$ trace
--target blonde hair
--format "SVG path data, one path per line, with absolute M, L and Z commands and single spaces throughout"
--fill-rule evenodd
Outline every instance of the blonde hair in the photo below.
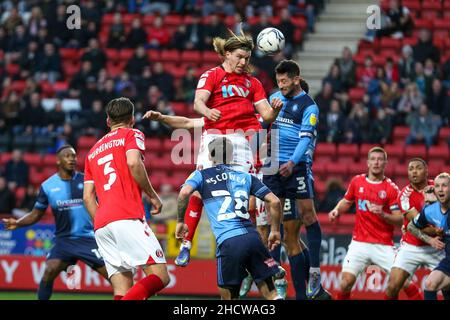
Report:
M 233 35 L 227 39 L 219 38 L 221 37 L 214 37 L 213 42 L 214 51 L 217 52 L 222 59 L 222 61 L 225 57 L 226 52 L 233 52 L 234 50 L 241 49 L 247 51 L 252 51 L 254 47 L 253 39 L 250 37 L 245 35 L 241 24 L 240 29 L 241 35 L 237 35 L 230 29 L 227 30 Z M 249 73 L 249 67 L 247 66 L 245 71 Z
M 435 178 L 434 180 L 437 181 L 435 180 L 440 179 L 444 178 L 444 179 L 446 178 L 450 183 L 450 174 L 446 172 L 441 172 L 443 173 L 438 174 Z
M 373 152 L 379 153 L 383 153 L 385 161 L 386 159 L 387 161 L 387 154 L 385 150 L 381 147 L 377 147 L 379 146 L 375 147 L 374 147 L 369 150 L 368 154 L 368 158 L 370 157 L 371 153 L 375 153 Z

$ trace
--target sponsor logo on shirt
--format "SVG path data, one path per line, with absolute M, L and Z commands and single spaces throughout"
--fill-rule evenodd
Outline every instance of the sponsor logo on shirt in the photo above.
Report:
M 317 116 L 315 114 L 311 114 L 310 119 L 309 118 L 310 125 L 314 126 L 315 125 L 317 124 Z
M 50 192 L 56 192 L 61 190 L 61 188 L 57 187 L 50 189 Z
M 387 196 L 386 191 L 382 190 L 380 191 L 379 191 L 378 195 L 380 199 L 385 199 Z
M 364 187 L 360 187 L 359 189 L 359 193 L 364 193 Z

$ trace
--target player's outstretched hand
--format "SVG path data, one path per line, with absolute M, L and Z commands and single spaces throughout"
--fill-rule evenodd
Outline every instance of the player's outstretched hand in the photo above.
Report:
M 160 112 L 149 110 L 151 111 L 147 111 L 142 118 L 144 119 L 148 119 L 154 121 L 159 121 L 160 119 L 162 114 Z
M 178 222 L 176 226 L 175 235 L 176 239 L 182 240 L 183 239 L 188 235 L 188 228 L 187 224 L 186 224 L 182 222 Z
M 429 243 L 432 247 L 438 250 L 443 250 L 445 248 L 445 244 L 442 242 L 440 237 L 435 237 L 431 239 Z
M 434 186 L 428 186 L 423 189 L 424 198 L 425 202 L 428 203 L 436 202 L 437 200 L 436 196 L 434 192 Z
M 162 203 L 159 197 L 157 196 L 155 197 L 150 197 L 150 201 L 152 205 L 152 209 L 150 213 L 153 215 L 156 215 L 160 213 L 162 209 Z
M 334 210 L 330 211 L 328 215 L 329 215 L 329 219 L 330 221 L 334 221 L 339 217 L 339 213 L 337 209 L 332 209 Z
M 293 170 L 293 169 L 295 165 L 292 161 L 288 161 L 288 162 L 280 166 L 279 171 L 280 175 L 284 177 L 288 177 L 292 174 Z
M 14 230 L 18 227 L 17 224 L 17 220 L 13 218 L 5 218 L 1 220 L 4 222 L 5 226 L 5 230 Z
M 216 121 L 220 119 L 221 115 L 221 114 L 220 110 L 216 109 L 208 109 L 208 110 L 205 116 L 210 120 L 212 121 Z
M 276 111 L 280 111 L 283 106 L 283 102 L 278 98 L 274 98 L 271 103 L 271 107 Z
M 270 251 L 274 250 L 281 242 L 281 235 L 279 231 L 271 231 L 268 238 L 268 247 Z

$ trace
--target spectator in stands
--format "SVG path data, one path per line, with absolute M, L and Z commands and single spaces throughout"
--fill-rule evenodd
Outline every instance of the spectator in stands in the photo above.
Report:
M 38 133 L 42 131 L 42 129 L 46 127 L 47 124 L 46 113 L 41 104 L 41 99 L 39 93 L 34 92 L 30 95 L 30 99 L 26 104 L 24 109 L 19 112 L 19 117 L 23 126 L 26 127 L 32 127 L 34 133 Z M 19 132 L 23 131 L 23 127 L 17 128 Z
M 8 187 L 12 190 L 14 190 L 18 187 L 24 187 L 28 184 L 29 176 L 29 167 L 27 163 L 23 160 L 23 156 L 22 151 L 17 149 L 13 150 L 11 159 L 5 164 L 5 169 L 4 174 L 5 178 L 8 183 Z
M 142 71 L 145 68 L 150 66 L 149 60 L 144 47 L 139 45 L 136 49 L 134 54 L 127 63 L 125 69 L 129 74 L 132 80 L 137 82 L 138 79 L 142 73 Z
M 272 4 L 270 0 L 250 0 L 247 5 L 246 8 L 246 15 L 244 16 L 248 17 L 246 18 L 253 17 L 259 14 L 263 14 L 269 17 L 273 16 L 273 11 Z
M 86 80 L 86 86 L 81 89 L 80 100 L 82 110 L 90 110 L 92 106 L 93 101 L 97 99 L 101 99 L 100 93 L 97 88 L 97 78 L 94 76 L 89 76 Z
M 387 80 L 385 70 L 381 67 L 377 67 L 376 70 L 376 76 L 370 80 L 370 81 L 367 87 L 367 94 L 369 95 L 370 101 L 369 99 L 369 104 L 371 108 L 379 108 L 381 104 L 380 97 L 381 99 L 381 89 L 383 84 L 387 84 Z
M 319 120 L 319 125 L 321 122 L 324 123 L 325 119 L 320 120 L 322 115 L 322 114 L 326 114 L 330 109 L 330 105 L 333 98 L 334 98 L 333 93 L 333 89 L 331 83 L 327 82 L 324 82 L 322 86 L 322 90 L 313 98 L 320 107 Z
M 67 22 L 66 6 L 63 4 L 59 4 L 56 10 L 56 14 L 47 16 L 48 22 L 48 28 L 50 37 L 53 39 L 55 45 L 59 47 L 65 47 L 65 45 L 71 37 L 71 30 L 68 29 L 66 24 Z
M 395 38 L 402 38 L 411 34 L 413 27 L 413 22 L 410 13 L 409 9 L 402 5 L 400 0 L 389 0 L 389 8 L 385 14 L 387 18 L 387 25 L 381 28 L 381 30 L 377 30 L 376 35 L 378 37 L 391 36 Z
M 18 125 L 18 124 L 20 120 L 19 118 L 20 106 L 21 108 L 19 95 L 14 91 L 10 91 L 7 97 L 4 98 L 2 102 L 2 106 L 1 110 L 4 117 L 5 124 L 8 128 L 12 128 L 14 126 Z
M 36 41 L 29 41 L 28 45 L 26 50 L 22 51 L 19 63 L 22 70 L 27 70 L 28 72 L 28 77 L 32 75 L 34 75 L 37 70 L 40 63 L 41 52 L 39 50 L 38 45 Z
M 12 215 L 16 218 L 20 218 L 29 212 L 33 209 L 36 201 L 37 195 L 37 191 L 35 187 L 31 184 L 27 184 L 26 191 L 24 197 L 20 201 L 17 207 L 12 210 Z
M 144 4 L 141 6 L 140 13 L 144 15 L 155 14 L 159 14 L 160 16 L 164 16 L 168 14 L 171 10 L 172 2 L 172 0 L 160 0 L 156 1 L 148 0 L 143 0 Z M 138 2 L 138 0 L 130 0 L 133 2 Z
M 126 41 L 125 29 L 123 24 L 122 22 L 122 18 L 120 13 L 115 13 L 113 19 L 113 23 L 110 27 L 108 39 L 107 43 L 107 47 L 110 48 L 121 49 L 127 46 Z
M 205 26 L 205 30 L 204 47 L 207 48 L 212 49 L 212 40 L 216 37 L 227 38 L 227 30 L 226 26 L 218 14 L 213 14 L 211 17 L 211 23 Z
M 327 180 L 326 185 L 326 192 L 323 201 L 319 202 L 319 206 L 318 211 L 321 212 L 328 212 L 332 210 L 337 202 L 343 197 L 346 191 L 341 180 L 336 178 L 332 178 Z
M 13 192 L 7 187 L 6 179 L 4 177 L 0 176 L 0 213 L 5 214 L 12 214 L 12 210 L 15 208 L 16 202 L 15 196 Z
M 101 99 L 95 99 L 92 104 L 92 109 L 86 113 L 86 127 L 84 131 L 83 135 L 90 135 L 100 137 L 107 132 L 106 121 L 105 123 L 106 116 Z
M 163 94 L 164 98 L 170 101 L 173 99 L 174 95 L 174 91 L 173 87 L 174 81 L 173 75 L 165 71 L 164 68 L 163 64 L 160 62 L 156 62 L 154 65 L 152 79 L 153 82 L 159 89 Z
M 80 95 L 81 90 L 86 86 L 87 78 L 88 78 L 95 75 L 94 71 L 92 69 L 92 65 L 91 61 L 87 60 L 82 62 L 80 71 L 73 76 L 70 82 L 69 87 L 69 95 L 73 98 L 78 98 Z
M 196 87 L 196 71 L 195 67 L 191 66 L 189 66 L 186 71 L 186 75 L 182 77 L 180 85 L 178 86 L 177 99 L 177 100 L 181 100 L 188 103 L 192 103 L 194 100 L 195 93 Z
M 341 81 L 343 89 L 347 90 L 355 85 L 356 81 L 356 64 L 352 57 L 352 53 L 350 48 L 346 46 L 343 49 L 341 57 L 336 59 L 335 63 L 339 66 L 341 77 Z
M 393 116 L 396 114 L 397 110 L 397 106 L 401 98 L 401 94 L 399 90 L 399 87 L 397 82 L 393 82 L 389 85 L 385 82 L 381 83 L 381 94 L 380 99 L 381 107 L 386 110 L 384 111 L 389 115 Z
M 288 9 L 286 8 L 282 8 L 280 12 L 280 23 L 277 27 L 283 34 L 285 37 L 285 44 L 284 53 L 288 58 L 292 56 L 294 50 L 294 46 L 295 42 L 294 35 L 296 30 L 296 26 L 291 22 L 291 15 Z
M 415 71 L 414 80 L 422 95 L 426 95 L 427 90 L 430 86 L 432 78 L 428 75 L 425 74 L 425 71 L 422 63 L 416 61 L 415 66 Z
M 150 121 L 149 126 L 145 128 L 144 128 L 146 135 L 153 136 L 169 136 L 172 130 L 169 126 L 161 122 L 157 121 Z M 164 99 L 161 99 L 157 101 L 156 110 L 157 111 L 164 115 L 175 115 L 175 114 L 171 106 L 168 101 Z
M 203 12 L 203 16 L 209 16 L 213 14 L 218 14 L 222 16 L 233 16 L 235 12 L 234 3 L 236 1 L 230 0 L 204 0 L 203 2 L 203 6 L 202 10 Z
M 171 36 L 170 32 L 167 28 L 163 23 L 163 18 L 160 16 L 156 16 L 153 21 L 152 26 L 148 32 L 148 40 L 147 38 L 148 45 L 146 45 L 150 48 L 160 49 L 166 47 L 170 44 Z
M 87 0 L 81 3 L 81 15 L 84 21 L 85 19 L 89 24 L 89 22 L 93 22 L 96 26 L 100 25 L 102 16 L 101 12 L 97 6 L 96 1 L 92 0 Z
M 105 53 L 104 52 L 100 47 L 98 39 L 94 38 L 93 38 L 89 40 L 89 42 L 88 46 L 81 57 L 81 61 L 89 61 L 91 62 L 92 70 L 93 73 L 97 74 L 100 70 L 101 69 L 105 68 L 107 58 Z
M 397 107 L 397 111 L 401 114 L 403 118 L 412 112 L 418 111 L 420 106 L 424 100 L 421 92 L 420 92 L 416 83 L 412 83 L 408 85 L 403 93 L 399 103 Z
M 420 142 L 425 144 L 428 149 L 433 144 L 438 132 L 438 128 L 439 128 L 436 116 L 431 113 L 425 103 L 422 103 L 419 108 L 418 112 L 414 112 L 410 114 L 407 118 L 407 123 L 410 127 L 410 133 L 406 140 L 406 145 Z
M 402 49 L 402 55 L 400 59 L 398 64 L 399 68 L 399 72 L 400 82 L 403 86 L 405 86 L 412 81 L 413 81 L 414 77 L 414 71 L 415 65 L 413 55 L 413 50 L 411 46 L 409 45 L 404 45 Z
M 376 69 L 374 65 L 373 64 L 373 60 L 372 56 L 368 55 L 366 55 L 364 65 L 364 67 L 357 75 L 358 86 L 362 87 L 367 88 L 371 80 L 375 78 L 376 76 Z
M 414 60 L 425 64 L 426 58 L 430 58 L 436 63 L 440 63 L 440 54 L 438 49 L 433 43 L 430 30 L 424 28 L 419 31 L 419 38 L 417 44 L 413 46 L 413 54 Z
M 144 28 L 143 29 L 142 24 L 140 18 L 134 18 L 132 22 L 131 28 L 127 35 L 127 39 L 126 41 L 129 47 L 134 48 L 138 46 L 145 45 L 147 41 L 148 35 Z
M 20 57 L 20 53 L 27 48 L 28 43 L 29 41 L 29 37 L 27 36 L 25 26 L 21 25 L 19 25 L 15 27 L 14 32 L 9 38 L 9 43 L 7 47 L 5 47 L 5 51 L 8 52 L 8 56 L 10 57 L 11 61 L 17 61 Z
M 53 43 L 53 39 L 50 36 L 47 28 L 40 28 L 38 32 L 38 36 L 32 39 L 35 40 L 38 44 L 40 52 L 41 51 L 43 51 L 46 44 L 49 43 Z
M 105 105 L 110 101 L 118 97 L 118 96 L 115 90 L 115 84 L 113 79 L 109 78 L 105 81 L 104 87 L 100 90 L 100 95 L 102 100 L 102 104 Z
M 131 80 L 128 73 L 127 72 L 123 72 L 120 77 L 116 84 L 116 91 L 119 96 L 123 96 L 134 100 L 135 97 L 137 93 L 136 87 L 135 83 Z
M 450 102 L 448 97 L 446 88 L 443 87 L 440 79 L 435 78 L 432 83 L 431 89 L 429 93 L 426 98 L 426 103 L 429 109 L 432 113 L 443 117 L 446 107 Z
M 160 214 L 152 216 L 151 219 L 154 222 L 159 222 L 176 219 L 177 215 L 177 200 L 178 194 L 174 192 L 172 185 L 165 183 L 163 183 L 160 188 L 159 197 L 160 195 L 161 200 L 164 204 L 163 208 Z M 156 121 L 151 121 L 154 122 Z
M 336 143 L 340 142 L 345 128 L 345 117 L 341 110 L 339 102 L 337 99 L 332 99 L 330 106 L 330 110 L 326 116 L 326 131 L 321 134 L 326 135 L 326 142 Z
M 1 49 L 6 50 L 8 48 L 9 42 L 9 36 L 6 31 L 4 27 L 0 26 L 0 48 L 3 48 Z
M 376 111 L 376 118 L 370 121 L 369 130 L 368 142 L 377 144 L 381 143 L 383 145 L 387 143 L 391 135 L 393 127 L 393 120 L 391 116 L 387 114 L 384 109 L 381 108 Z
M 392 57 L 388 57 L 385 64 L 384 69 L 387 83 L 390 84 L 393 82 L 398 82 L 399 80 L 399 76 L 398 69 L 393 60 Z
M 186 38 L 187 40 L 186 45 L 186 49 L 189 50 L 195 49 L 203 51 L 205 47 L 204 39 L 205 37 L 205 27 L 202 23 L 201 16 L 201 12 L 195 11 L 192 15 L 192 22 L 187 25 L 186 34 Z M 207 48 L 211 48 L 211 43 L 209 43 Z
M 357 143 L 359 144 L 368 141 L 368 136 L 370 120 L 367 108 L 363 106 L 363 104 L 359 102 L 354 104 L 353 108 L 346 120 L 344 135 L 344 143 Z
M 57 136 L 54 151 L 58 150 L 61 146 L 66 145 L 68 144 L 73 146 L 76 145 L 77 140 L 75 134 L 74 134 L 72 125 L 70 123 L 66 122 L 63 127 L 63 131 Z
M 334 94 L 339 93 L 343 90 L 343 86 L 341 73 L 340 68 L 338 64 L 335 63 L 331 65 L 328 75 L 322 80 L 323 83 L 327 82 L 331 84 Z
M 39 29 L 47 27 L 47 22 L 43 15 L 41 8 L 37 6 L 36 6 L 31 9 L 31 15 L 28 21 L 28 35 L 31 37 L 37 36 Z
M 55 103 L 54 107 L 52 110 L 48 111 L 46 116 L 47 118 L 47 123 L 49 127 L 48 130 L 50 132 L 58 131 L 62 131 L 63 126 L 65 122 L 66 116 L 65 112 L 63 111 L 62 106 L 61 100 L 58 99 Z
M 176 30 L 171 39 L 170 48 L 172 48 L 176 49 L 180 51 L 185 50 L 188 42 L 187 35 L 187 26 L 183 23 L 178 25 Z M 189 50 L 193 50 L 192 46 Z
M 23 24 L 23 20 L 19 14 L 17 7 L 13 6 L 14 7 L 11 7 L 9 11 L 6 12 L 4 16 L 2 16 L 2 20 L 1 22 L 8 34 L 12 34 L 13 31 L 16 30 L 16 27 Z
M 259 18 L 258 22 L 251 26 L 250 27 L 250 32 L 253 38 L 253 40 L 256 44 L 257 37 L 258 35 L 262 30 L 271 26 L 269 19 L 270 17 L 266 12 L 262 11 L 259 14 L 258 18 Z
M 44 49 L 44 53 L 42 57 L 40 57 L 36 70 L 36 81 L 48 81 L 52 83 L 56 82 L 60 77 L 62 73 L 61 61 L 59 54 L 55 49 L 54 45 L 51 43 L 46 43 Z

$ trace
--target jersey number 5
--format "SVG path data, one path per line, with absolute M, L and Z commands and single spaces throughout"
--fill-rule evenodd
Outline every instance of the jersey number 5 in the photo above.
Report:
M 240 217 L 244 219 L 249 219 L 250 217 L 249 213 L 247 213 L 248 201 L 248 196 L 247 192 L 243 190 L 239 190 L 235 192 L 234 197 L 231 197 L 231 194 L 226 190 L 216 190 L 211 192 L 213 197 L 224 197 L 224 201 L 223 201 L 218 213 L 217 221 L 221 221 L 231 219 L 236 217 L 236 216 Z M 234 207 L 234 211 L 230 212 L 226 212 L 233 200 L 235 205 Z
M 111 163 L 113 159 L 113 154 L 109 154 L 105 156 L 97 160 L 99 161 L 97 162 L 99 166 L 104 165 L 104 175 L 107 176 L 109 175 L 109 179 L 107 184 L 104 184 L 104 190 L 106 191 L 110 190 L 112 185 L 116 180 L 117 176 L 115 172 L 115 169 L 111 167 Z

